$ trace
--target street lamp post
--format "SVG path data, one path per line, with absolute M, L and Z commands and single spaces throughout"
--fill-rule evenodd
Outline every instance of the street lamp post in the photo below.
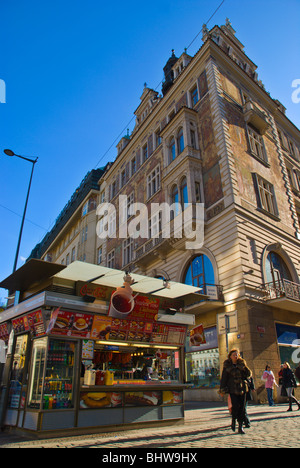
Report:
M 5 148 L 4 153 L 8 156 L 15 156 L 19 158 L 23 159 L 31 163 L 32 163 L 32 167 L 27 194 L 22 219 L 19 235 L 17 247 L 16 252 L 13 269 L 13 273 L 16 271 L 21 241 L 23 229 L 25 218 L 27 207 L 29 196 L 31 185 L 33 174 L 35 163 L 37 162 L 38 158 L 34 160 L 20 155 L 15 154 L 12 150 L 6 149 Z

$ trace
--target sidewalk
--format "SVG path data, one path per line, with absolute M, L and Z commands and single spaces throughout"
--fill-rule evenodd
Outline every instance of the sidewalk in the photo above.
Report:
M 296 405 L 293 412 L 287 412 L 287 404 L 273 407 L 262 405 L 250 405 L 248 411 L 251 421 L 251 428 L 246 430 L 246 435 L 240 435 L 231 431 L 230 427 L 231 419 L 226 406 L 222 403 L 186 402 L 185 421 L 176 425 L 164 427 L 137 429 L 120 432 L 56 438 L 52 439 L 34 440 L 17 436 L 12 434 L 0 433 L 0 448 L 95 448 L 104 449 L 141 448 L 150 450 L 154 448 L 175 448 L 179 449 L 208 448 L 300 448 L 299 432 L 300 418 L 300 411 L 296 411 Z

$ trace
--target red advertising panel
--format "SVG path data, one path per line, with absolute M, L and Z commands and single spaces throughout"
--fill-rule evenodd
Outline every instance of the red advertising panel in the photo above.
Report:
M 191 330 L 190 331 L 190 346 L 198 346 L 206 343 L 206 342 L 203 325 L 201 324 Z
M 89 314 L 81 313 L 76 313 L 60 310 L 62 309 L 57 309 L 52 313 L 50 322 L 48 327 L 47 332 L 55 335 L 66 336 L 81 338 L 90 338 L 93 322 L 93 315 Z
M 0 324 L 0 340 L 2 340 L 6 342 L 8 341 L 9 337 L 8 325 L 6 321 L 5 323 Z
M 16 334 L 18 333 L 22 333 L 26 331 L 29 331 L 29 325 L 28 321 L 27 316 L 23 316 L 12 320 L 12 323 L 13 329 Z
M 45 327 L 42 312 L 41 310 L 37 310 L 27 315 L 27 318 L 30 329 L 32 332 L 34 336 L 39 336 L 44 335 L 45 331 Z

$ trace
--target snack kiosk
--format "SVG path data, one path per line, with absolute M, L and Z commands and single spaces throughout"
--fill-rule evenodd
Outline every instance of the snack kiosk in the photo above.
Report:
M 0 338 L 7 343 L 7 356 L 2 380 L 0 406 L 2 428 L 9 427 L 43 436 L 61 432 L 82 432 L 120 430 L 132 424 L 160 423 L 171 423 L 184 417 L 184 359 L 184 345 L 188 327 L 194 325 L 194 316 L 184 312 L 185 302 L 199 301 L 199 291 L 194 287 L 135 274 L 127 275 L 123 272 L 80 262 L 75 262 L 66 267 L 36 260 L 31 260 L 1 283 L 0 287 L 20 292 L 20 302 L 0 314 Z

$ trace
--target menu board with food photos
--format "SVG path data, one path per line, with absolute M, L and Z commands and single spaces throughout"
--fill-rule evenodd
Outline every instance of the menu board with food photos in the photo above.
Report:
M 51 315 L 51 318 L 47 329 L 47 333 L 49 333 L 61 336 L 67 336 L 81 338 L 90 338 L 93 322 L 93 314 L 77 313 L 62 310 L 59 308 L 54 311 Z
M 45 328 L 43 316 L 41 308 L 28 314 L 17 318 L 12 320 L 12 324 L 15 334 L 23 333 L 29 331 L 35 336 L 42 336 L 45 332 Z
M 50 322 L 47 329 L 47 332 L 55 335 L 66 336 L 104 341 L 116 341 L 148 343 L 177 345 L 179 346 L 184 344 L 186 333 L 186 326 L 160 323 L 153 320 L 132 316 L 131 318 L 121 319 L 106 316 L 69 312 L 57 309 L 52 313 Z
M 183 392 L 181 391 L 170 390 L 164 391 L 152 391 L 147 389 L 148 390 L 119 392 L 81 392 L 80 397 L 80 408 L 89 408 L 120 407 L 129 406 L 137 407 L 141 406 L 145 407 L 149 407 L 165 405 L 174 405 L 183 403 Z

